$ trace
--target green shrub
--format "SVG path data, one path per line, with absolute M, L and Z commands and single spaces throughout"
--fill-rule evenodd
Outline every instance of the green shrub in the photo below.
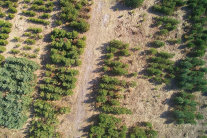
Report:
M 14 37 L 14 39 L 16 42 L 20 42 L 20 37 Z
M 43 32 L 42 31 L 42 28 L 33 28 L 31 27 L 26 30 L 36 34 L 39 33 Z
M 22 11 L 24 15 L 31 17 L 33 17 L 37 14 L 33 11 Z
M 10 13 L 9 12 L 8 17 L 10 19 L 12 19 L 16 16 L 14 14 Z
M 34 23 L 46 25 L 49 25 L 49 21 L 47 21 L 43 19 L 41 19 L 30 17 L 28 20 Z
M 14 49 L 13 48 L 10 52 L 13 54 L 19 54 L 20 52 L 20 50 Z
M 90 26 L 85 20 L 82 19 L 78 21 L 74 21 L 70 23 L 70 27 L 74 27 L 72 28 L 76 29 L 81 32 L 87 32 L 89 30 Z
M 5 40 L 0 39 L 0 46 L 5 46 L 9 43 L 7 42 L 9 41 Z
M 2 55 L 0 55 L 0 64 L 5 61 L 5 57 Z
M 8 12 L 11 13 L 17 13 L 17 9 L 14 7 L 9 7 Z
M 0 11 L 0 18 L 2 18 L 6 16 L 6 14 Z
M 17 129 L 22 128 L 22 127 L 25 123 L 27 121 L 28 115 L 25 113 L 27 112 L 32 101 L 31 97 L 31 93 L 34 91 L 35 81 L 35 75 L 32 73 L 38 69 L 38 65 L 36 63 L 23 58 L 18 58 L 10 57 L 5 60 L 5 64 L 0 69 L 1 69 L 0 74 L 0 85 L 5 87 L 1 87 L 1 93 L 5 95 L 4 97 L 0 97 L 0 108 L 4 110 L 1 111 L 0 120 L 0 125 L 11 129 Z M 4 81 L 6 77 L 8 81 Z M 10 82 L 14 82 L 11 86 Z M 21 85 L 18 83 L 21 82 Z M 18 89 L 14 89 L 17 88 L 18 86 Z
M 0 53 L 7 51 L 5 50 L 7 49 L 3 46 L 0 46 Z
M 36 58 L 38 56 L 35 54 L 31 54 L 27 57 L 32 58 Z
M 137 8 L 137 7 L 141 6 L 144 1 L 145 0 L 124 0 L 125 4 L 128 6 L 133 8 Z
M 159 40 L 154 40 L 156 41 L 152 42 L 152 46 L 156 48 L 159 48 L 165 46 L 165 43 Z
M 147 52 L 152 55 L 155 55 L 159 52 L 154 48 L 149 48 L 151 49 Z
M 45 19 L 49 19 L 50 18 L 50 14 L 46 13 L 43 13 L 40 17 L 40 18 Z
M 36 41 L 32 39 L 27 39 L 26 38 L 25 43 L 31 45 L 35 44 Z
M 9 36 L 10 35 L 6 34 L 1 33 L 0 35 L 0 39 L 6 40 Z
M 30 46 L 24 46 L 23 49 L 26 50 L 31 50 L 33 48 Z

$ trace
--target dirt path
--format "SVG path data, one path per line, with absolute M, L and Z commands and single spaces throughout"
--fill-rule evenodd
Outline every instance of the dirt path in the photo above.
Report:
M 87 43 L 83 57 L 82 64 L 80 71 L 76 93 L 73 97 L 77 97 L 72 106 L 71 116 L 70 114 L 67 119 L 64 119 L 62 124 L 59 129 L 64 135 L 63 137 L 83 137 L 83 134 L 82 129 L 88 126 L 89 123 L 88 123 L 87 119 L 91 117 L 91 116 L 96 113 L 93 111 L 93 107 L 91 103 L 89 103 L 89 96 L 91 91 L 90 86 L 91 88 L 91 84 L 90 82 L 97 77 L 94 71 L 98 68 L 97 65 L 101 56 L 100 49 L 103 44 L 109 42 L 110 40 L 115 38 L 115 36 L 112 28 L 115 26 L 114 21 L 117 17 L 116 13 L 111 9 L 112 5 L 113 5 L 113 1 L 103 0 L 96 0 L 98 1 L 94 1 L 92 8 L 90 22 L 91 26 L 90 30 L 86 33 L 87 39 L 86 43 Z M 63 128 L 68 125 L 69 125 L 67 130 L 63 132 L 61 128 Z

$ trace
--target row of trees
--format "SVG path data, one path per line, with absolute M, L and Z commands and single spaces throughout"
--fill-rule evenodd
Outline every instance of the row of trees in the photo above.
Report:
M 125 5 L 129 7 L 136 8 L 141 6 L 144 1 L 145 0 L 124 0 Z
M 88 2 L 84 0 L 78 1 L 80 2 L 74 1 L 60 0 L 59 3 L 61 7 L 61 11 L 60 18 L 57 22 L 60 26 L 62 21 L 69 22 L 69 25 L 74 31 L 69 32 L 62 29 L 54 29 L 51 33 L 51 42 L 49 51 L 51 62 L 50 64 L 46 64 L 45 69 L 46 67 L 45 76 L 39 88 L 39 100 L 35 101 L 34 108 L 35 112 L 33 121 L 30 128 L 29 136 L 34 138 L 39 137 L 50 137 L 48 138 L 56 137 L 60 137 L 60 134 L 56 131 L 56 127 L 59 123 L 57 117 L 60 114 L 64 114 L 69 112 L 69 108 L 63 107 L 58 107 L 54 104 L 53 104 L 56 100 L 60 100 L 62 97 L 67 96 L 73 94 L 73 90 L 75 87 L 76 81 L 76 77 L 78 74 L 78 70 L 72 68 L 73 66 L 77 66 L 81 64 L 80 56 L 83 52 L 84 48 L 86 45 L 85 40 L 87 39 L 84 37 L 80 38 L 78 31 L 84 32 L 88 30 L 89 26 L 85 19 L 81 19 L 78 17 L 77 20 L 68 20 L 64 18 L 64 14 L 68 19 L 72 16 L 76 16 L 76 12 L 79 11 L 79 16 L 83 10 L 88 11 L 87 6 L 88 6 Z M 37 0 L 32 3 L 38 5 L 36 8 L 41 7 L 46 2 L 41 0 Z M 45 13 L 44 18 L 49 18 Z M 29 30 L 32 31 L 39 32 L 39 30 Z M 33 4 L 33 9 L 35 7 Z
M 35 90 L 34 89 L 36 82 L 36 76 L 34 75 L 34 71 L 36 71 L 39 67 L 35 62 L 28 60 L 24 58 L 18 58 L 8 57 L 2 67 L 0 69 L 0 85 L 1 89 L 0 106 L 0 125 L 11 129 L 18 129 L 22 127 L 25 123 L 27 120 L 29 113 L 29 107 L 32 101 L 31 97 L 31 93 Z
M 10 31 L 11 33 L 12 24 L 7 21 L 1 20 L 0 21 L 0 48 L 1 48 L 5 47 L 8 43 L 7 39 L 9 36 Z M 0 51 L 3 52 L 6 50 L 6 47 L 4 51 Z
M 160 26 L 160 32 L 158 32 L 158 34 L 163 35 L 167 34 L 167 33 L 176 29 L 179 22 L 179 21 L 175 19 L 170 17 L 165 16 L 163 17 L 156 17 L 155 20 L 156 20 L 155 24 L 156 26 Z
M 30 5 L 30 6 L 27 10 L 23 10 L 23 15 L 28 16 L 28 21 L 38 24 L 47 25 L 49 25 L 50 22 L 47 20 L 45 19 L 49 19 L 51 15 L 50 14 L 54 9 L 54 1 L 49 1 L 39 0 L 35 0 L 31 2 L 29 1 L 24 1 L 25 3 Z
M 78 74 L 78 70 L 73 69 L 70 67 L 78 65 L 76 61 L 80 61 L 80 54 L 83 53 L 79 50 L 85 47 L 85 38 L 79 38 L 78 35 L 79 35 L 76 31 L 70 32 L 60 29 L 54 29 L 51 33 L 51 35 L 50 56 L 52 63 L 45 66 L 46 70 L 45 72 L 45 76 L 42 82 L 39 86 L 39 101 L 38 106 L 34 106 L 35 113 L 33 121 L 31 126 L 29 135 L 32 137 L 46 136 L 47 137 L 57 137 L 60 135 L 56 131 L 56 126 L 58 123 L 57 116 L 60 114 L 68 113 L 70 108 L 62 107 L 58 107 L 54 105 L 49 105 L 50 101 L 55 101 L 59 100 L 63 97 L 73 94 L 73 90 L 77 81 L 76 77 Z M 28 29 L 33 32 L 40 32 L 41 30 L 32 28 L 34 29 Z M 43 103 L 46 107 L 42 106 Z
M 4 20 L 0 20 L 0 53 L 1 53 L 6 51 L 6 47 L 5 47 L 8 43 L 7 38 L 8 40 L 9 34 L 11 32 L 12 24 L 9 22 Z M 1 56 L 0 61 L 1 64 L 4 60 L 5 59 L 3 55 L 0 55 Z
M 203 115 L 199 114 L 201 113 L 196 113 L 196 107 L 197 103 L 195 101 L 195 96 L 193 94 L 184 92 L 179 92 L 181 93 L 177 93 L 173 99 L 174 101 L 174 110 L 173 112 L 174 118 L 178 124 L 188 123 L 192 124 L 196 124 L 196 120 L 194 119 L 203 119 Z
M 90 26 L 87 21 L 87 20 L 89 17 L 87 15 L 90 10 L 90 5 L 87 0 L 74 1 L 70 1 L 70 2 L 66 0 L 61 0 L 59 1 L 61 8 L 61 13 L 59 17 L 59 21 L 57 21 L 60 25 L 63 21 L 65 23 L 69 23 L 69 25 L 72 29 L 77 30 L 80 32 L 84 32 L 88 31 Z
M 60 64 L 67 66 L 77 66 L 81 64 L 81 62 L 79 58 L 83 51 L 86 44 L 85 41 L 85 37 L 81 38 L 77 38 L 78 34 L 76 31 L 71 32 L 67 32 L 63 30 L 57 29 L 56 29 L 52 32 L 51 37 L 52 41 L 53 40 L 51 44 L 51 54 L 50 56 L 53 63 Z
M 196 119 L 203 119 L 203 116 L 199 113 L 196 112 L 196 107 L 197 103 L 195 101 L 194 95 L 191 93 L 197 91 L 201 91 L 205 93 L 207 92 L 207 81 L 205 77 L 207 72 L 207 68 L 205 66 L 205 62 L 200 58 L 204 56 L 206 50 L 207 38 L 207 33 L 205 29 L 206 21 L 206 16 L 207 4 L 205 0 L 188 0 L 187 3 L 188 7 L 191 9 L 190 12 L 189 20 L 191 24 L 191 29 L 186 33 L 185 38 L 187 42 L 187 45 L 186 45 L 190 52 L 188 53 L 186 58 L 180 61 L 177 65 L 175 70 L 176 74 L 177 85 L 180 89 L 186 91 L 177 94 L 174 99 L 175 106 L 173 111 L 176 122 L 181 124 L 184 123 L 189 123 L 194 124 L 196 123 Z
M 165 83 L 169 83 L 170 79 L 174 78 L 174 62 L 170 60 L 173 56 L 174 55 L 164 52 L 158 52 L 156 49 L 152 48 L 148 51 L 148 52 L 150 56 L 148 60 L 149 64 L 146 70 L 146 74 L 149 79 L 156 83 L 160 84 Z
M 48 137 L 48 138 L 52 137 L 56 137 L 57 138 L 61 135 L 55 132 L 55 127 L 58 122 L 57 116 L 60 114 L 64 114 L 69 112 L 70 110 L 69 108 L 65 107 L 60 107 L 53 105 L 53 104 L 43 100 L 38 99 L 38 100 L 35 101 L 33 107 L 34 105 L 34 115 L 35 115 L 30 127 L 29 131 L 29 135 L 31 138 L 42 137 Z
M 1 7 L 0 12 L 0 18 L 2 18 L 6 17 L 8 19 L 13 19 L 14 18 L 14 14 L 17 13 L 17 9 L 16 9 L 18 5 L 18 0 L 3 0 L 1 1 L 0 2 L 0 9 Z M 2 8 L 3 10 L 4 11 L 1 10 Z
M 183 0 L 164 0 L 160 1 L 160 3 L 154 5 L 153 8 L 154 11 L 162 13 L 166 15 L 172 15 L 177 8 L 181 6 L 185 5 L 186 2 Z
M 96 106 L 100 111 L 101 112 L 98 116 L 98 122 L 91 126 L 89 135 L 91 138 L 98 137 L 119 137 L 124 138 L 129 134 L 126 126 L 123 126 L 120 119 L 114 116 L 115 115 L 126 114 L 130 114 L 133 112 L 129 109 L 121 106 L 120 99 L 123 98 L 123 92 L 125 92 L 129 87 L 133 87 L 135 82 L 128 82 L 122 79 L 122 80 L 118 79 L 118 76 L 123 76 L 128 75 L 128 72 L 126 68 L 128 65 L 124 63 L 121 61 L 121 57 L 125 57 L 130 55 L 129 52 L 129 44 L 126 44 L 121 41 L 117 40 L 111 40 L 106 48 L 105 58 L 103 68 L 103 74 L 100 78 L 98 85 L 95 91 L 96 91 L 97 95 L 96 100 Z M 126 51 L 127 55 L 122 53 L 126 53 L 122 51 Z

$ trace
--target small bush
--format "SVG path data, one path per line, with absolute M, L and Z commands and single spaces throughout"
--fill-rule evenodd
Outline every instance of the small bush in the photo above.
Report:
M 33 28 L 31 27 L 26 30 L 36 34 L 39 33 L 43 32 L 42 31 L 42 29 L 40 28 Z
M 9 7 L 8 12 L 11 13 L 16 13 L 17 11 L 18 10 L 14 7 Z
M 5 61 L 5 57 L 2 55 L 0 55 L 0 64 Z
M 9 12 L 8 17 L 10 19 L 12 19 L 16 16 L 14 14 L 10 13 Z
M 25 43 L 31 45 L 35 44 L 36 41 L 32 39 L 27 39 L 26 38 Z
M 124 0 L 125 4 L 128 6 L 133 8 L 137 8 L 137 7 L 141 6 L 144 1 L 145 0 Z
M 34 18 L 30 17 L 28 20 L 30 21 L 38 24 L 49 25 L 50 22 L 43 19 Z
M 20 50 L 14 49 L 13 48 L 10 52 L 13 54 L 19 54 L 20 52 Z
M 0 53 L 7 51 L 5 50 L 7 49 L 3 46 L 0 46 Z
M 7 42 L 9 41 L 5 40 L 0 39 L 0 46 L 5 46 L 9 43 Z
M 42 13 L 44 14 L 40 16 L 40 18 L 45 19 L 49 19 L 50 18 L 50 14 L 46 13 Z
M 23 11 L 23 14 L 30 17 L 33 17 L 37 14 L 33 11 Z
M 33 48 L 30 46 L 24 46 L 23 49 L 26 50 L 31 50 Z
M 81 32 L 85 32 L 89 30 L 90 26 L 85 20 L 82 19 L 78 21 L 74 21 L 70 23 L 70 27 L 74 27 L 76 29 Z
M 165 43 L 159 40 L 154 40 L 156 41 L 152 42 L 152 46 L 156 48 L 159 48 L 165 46 Z

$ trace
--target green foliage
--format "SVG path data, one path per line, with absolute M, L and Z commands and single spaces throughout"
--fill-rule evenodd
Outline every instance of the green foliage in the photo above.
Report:
M 156 26 L 162 26 L 160 27 L 164 29 L 161 29 L 163 30 L 166 29 L 164 30 L 171 31 L 176 29 L 179 22 L 179 21 L 173 18 L 172 18 L 165 16 L 163 17 L 157 17 L 156 20 Z
M 40 18 L 45 19 L 49 19 L 51 17 L 50 14 L 46 13 L 43 13 L 40 17 Z
M 8 12 L 11 13 L 17 13 L 17 9 L 14 7 L 9 7 Z
M 148 77 L 150 79 L 155 82 L 159 84 L 165 83 L 169 83 L 170 79 L 174 78 L 175 77 L 174 73 L 173 62 L 170 60 L 173 56 L 173 54 L 171 54 L 164 52 L 157 52 L 157 50 L 155 49 L 150 49 L 149 54 L 150 54 L 153 56 L 149 58 L 149 64 L 146 70 L 146 74 Z
M 44 5 L 32 4 L 31 6 L 31 10 L 39 12 L 52 12 L 53 11 L 53 7 L 54 7 L 53 3 L 49 3 Z
M 202 117 L 199 113 L 197 116 L 196 112 L 196 107 L 197 103 L 194 100 L 194 96 L 191 94 L 183 92 L 179 93 L 175 96 L 173 100 L 174 100 L 175 105 L 174 110 L 173 112 L 175 121 L 179 124 L 187 123 L 194 124 L 197 122 L 195 120 L 196 118 L 197 117 L 201 119 Z
M 139 127 L 141 126 L 136 126 L 133 128 L 132 129 L 130 133 L 129 131 L 129 134 L 130 138 L 156 138 L 158 133 L 156 132 L 158 131 L 153 130 L 152 124 L 148 122 L 142 122 L 143 126 Z
M 204 56 L 207 42 L 206 41 L 206 30 L 205 28 L 207 19 L 206 21 L 205 17 L 206 18 L 205 10 L 206 12 L 206 1 L 204 0 L 199 0 L 201 1 L 195 0 L 196 1 L 189 0 L 188 3 L 189 8 L 192 9 L 191 13 L 189 17 L 189 20 L 192 21 L 191 25 L 192 25 L 191 29 L 188 35 L 189 35 L 187 41 L 188 39 L 188 42 L 187 46 L 192 49 L 188 55 L 188 56 L 193 57 L 200 57 Z
M 29 18 L 28 19 L 28 20 L 34 23 L 46 25 L 49 25 L 50 22 L 46 20 L 32 17 L 31 17 Z
M 33 28 L 31 27 L 27 29 L 27 31 L 37 34 L 42 32 L 42 28 Z
M 0 64 L 5 61 L 5 57 L 2 55 L 0 55 Z
M 207 92 L 207 80 L 205 79 L 205 75 L 207 71 L 207 68 L 203 67 L 204 65 L 204 61 L 198 58 L 186 58 L 185 60 L 181 60 L 177 66 L 176 71 L 176 75 L 177 83 L 178 87 L 186 91 L 192 91 L 190 92 L 199 91 Z
M 25 42 L 26 44 L 31 45 L 35 44 L 36 41 L 33 39 L 26 39 Z
M 31 17 L 33 17 L 37 14 L 33 11 L 22 11 L 24 15 Z
M 144 1 L 145 0 L 124 0 L 125 4 L 128 6 L 133 8 L 137 8 L 137 7 L 141 6 Z
M 31 97 L 30 99 L 31 92 L 35 91 L 34 90 L 35 82 L 35 76 L 33 72 L 38 69 L 38 65 L 34 62 L 26 59 L 24 58 L 15 58 L 11 57 L 6 59 L 5 63 L 1 69 L 0 67 L 0 84 L 1 90 L 0 107 L 1 111 L 0 116 L 0 125 L 6 127 L 15 129 L 20 128 L 23 126 L 27 119 L 27 114 L 29 106 L 31 102 Z
M 2 46 L 6 46 L 8 43 L 8 41 L 6 40 L 9 36 L 9 34 L 11 31 L 12 24 L 6 21 L 2 20 L 0 20 L 0 52 L 2 52 L 6 51 L 6 48 Z
M 13 48 L 10 52 L 13 54 L 19 54 L 20 52 L 20 50 L 14 49 Z
M 177 8 L 184 5 L 185 3 L 185 1 L 181 0 L 162 0 L 160 3 L 156 4 L 153 6 L 153 10 L 164 14 L 167 15 L 172 15 Z
M 72 27 L 76 29 L 81 32 L 87 32 L 89 30 L 90 26 L 84 19 L 82 19 L 78 21 L 74 21 L 70 23 L 70 27 Z
M 29 136 L 32 137 L 52 137 L 56 137 L 60 135 L 55 131 L 55 127 L 58 121 L 57 116 L 57 115 L 65 113 L 68 111 L 68 108 L 63 108 L 57 107 L 50 103 L 46 101 L 40 100 L 36 100 L 34 103 L 34 107 L 35 117 L 38 118 L 43 118 L 38 120 L 33 120 L 31 124 L 31 126 L 29 130 Z
M 90 133 L 91 137 L 119 137 L 120 133 L 120 130 L 123 128 L 117 128 L 118 124 L 120 124 L 121 120 L 113 116 L 105 114 L 101 114 L 99 115 L 98 116 L 98 122 L 99 122 L 98 124 L 91 127 L 90 129 Z
M 63 30 L 55 29 L 54 30 L 51 35 L 51 39 L 54 41 L 51 44 L 51 53 L 50 57 L 51 57 L 53 63 L 66 65 L 67 66 L 73 66 L 71 65 L 79 66 L 81 62 L 80 63 L 79 57 L 80 59 L 80 53 L 81 55 L 83 51 L 83 47 L 85 47 L 85 42 L 84 40 L 79 38 L 77 39 L 76 39 L 78 34 L 76 31 L 71 32 L 67 32 Z M 73 41 L 75 38 L 76 40 L 77 41 Z M 68 51 L 70 52 L 65 52 Z
M 9 12 L 8 17 L 10 19 L 12 19 L 16 16 L 14 14 L 10 13 Z
M 88 18 L 87 12 L 89 12 L 89 10 L 87 10 L 88 6 L 88 1 L 85 0 L 75 1 L 60 0 L 59 3 L 61 7 L 61 13 L 59 17 L 60 20 L 56 23 L 61 24 L 63 23 L 59 21 L 68 22 L 71 27 L 76 30 L 81 32 L 85 32 L 88 31 L 90 26 L 84 18 L 86 17 Z M 83 10 L 84 12 L 84 13 L 79 11 Z
M 156 40 L 152 42 L 152 46 L 156 48 L 159 48 L 165 46 L 165 43 L 159 40 Z
M 27 45 L 22 48 L 25 50 L 31 50 L 32 48 L 33 47 Z
M 0 46 L 5 46 L 9 43 L 8 42 L 7 40 L 1 40 L 0 38 Z
M 7 51 L 5 50 L 7 49 L 3 46 L 0 46 L 0 53 Z

